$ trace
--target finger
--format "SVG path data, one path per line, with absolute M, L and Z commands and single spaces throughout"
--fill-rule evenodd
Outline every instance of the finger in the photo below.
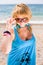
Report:
M 10 24 L 14 23 L 15 19 L 13 18 L 9 18 L 7 21 L 8 24 Z

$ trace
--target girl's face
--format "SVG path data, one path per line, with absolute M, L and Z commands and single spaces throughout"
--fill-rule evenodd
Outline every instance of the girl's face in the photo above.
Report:
M 26 23 L 27 24 L 29 21 L 29 20 L 27 16 L 23 15 L 19 15 L 14 19 L 16 20 L 16 24 L 18 24 L 22 27 L 24 27 Z

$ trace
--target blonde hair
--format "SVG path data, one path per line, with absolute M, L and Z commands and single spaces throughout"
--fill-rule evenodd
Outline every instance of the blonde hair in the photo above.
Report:
M 22 3 L 17 5 L 16 6 L 13 11 L 12 14 L 12 16 L 13 18 L 17 18 L 18 15 L 26 15 L 30 20 L 32 16 L 32 14 L 30 8 L 25 4 Z

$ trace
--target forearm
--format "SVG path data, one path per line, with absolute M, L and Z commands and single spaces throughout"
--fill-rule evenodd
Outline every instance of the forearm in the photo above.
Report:
M 3 36 L 3 38 L 1 44 L 0 49 L 3 53 L 4 54 L 8 54 L 11 48 L 12 42 L 11 38 L 7 36 Z

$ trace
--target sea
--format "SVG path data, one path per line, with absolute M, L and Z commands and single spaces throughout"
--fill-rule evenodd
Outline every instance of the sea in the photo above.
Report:
M 16 4 L 1 4 L 0 7 L 0 20 L 3 20 L 8 18 L 11 17 L 11 14 Z M 32 12 L 32 16 L 34 17 L 34 16 L 38 17 L 36 16 L 41 17 L 43 18 L 43 4 L 27 4 L 27 6 L 29 6 Z

